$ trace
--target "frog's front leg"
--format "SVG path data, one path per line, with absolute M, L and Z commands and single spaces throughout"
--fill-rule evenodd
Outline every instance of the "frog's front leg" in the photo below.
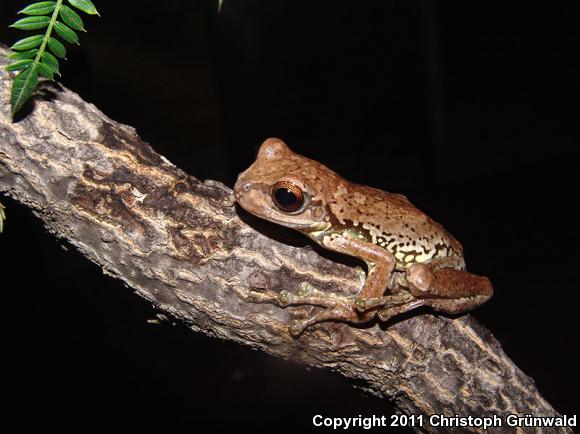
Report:
M 369 268 L 361 290 L 355 299 L 335 295 L 329 296 L 306 284 L 301 285 L 301 293 L 295 295 L 283 290 L 279 298 L 279 303 L 283 306 L 294 304 L 311 304 L 326 307 L 326 310 L 319 312 L 304 320 L 294 322 L 289 329 L 294 336 L 298 335 L 306 328 L 318 322 L 334 320 L 355 323 L 367 322 L 375 316 L 375 311 L 368 308 L 362 309 L 368 299 L 375 299 L 382 296 L 396 262 L 395 258 L 385 249 L 362 240 L 335 234 L 325 235 L 321 242 L 328 249 L 359 258 L 365 261 Z
M 277 298 L 278 304 L 282 307 L 286 307 L 290 305 L 299 305 L 299 304 L 320 306 L 328 308 L 335 308 L 339 306 L 348 305 L 353 301 L 347 297 L 335 294 L 331 294 L 319 290 L 307 282 L 301 282 L 297 295 L 285 290 L 280 292 Z

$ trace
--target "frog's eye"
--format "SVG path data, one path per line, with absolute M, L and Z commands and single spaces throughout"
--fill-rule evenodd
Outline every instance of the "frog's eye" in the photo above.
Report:
M 271 196 L 274 203 L 279 209 L 285 212 L 290 213 L 300 211 L 305 201 L 305 195 L 301 188 L 294 184 L 288 181 L 280 181 L 273 185 Z

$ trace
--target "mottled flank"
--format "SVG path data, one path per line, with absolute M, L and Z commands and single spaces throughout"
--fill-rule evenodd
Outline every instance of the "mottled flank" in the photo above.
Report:
M 236 189 L 241 205 L 256 215 L 295 229 L 317 238 L 319 231 L 329 229 L 360 237 L 387 250 L 396 257 L 396 269 L 403 269 L 414 263 L 424 263 L 436 258 L 452 256 L 462 257 L 463 251 L 461 244 L 441 226 L 413 205 L 404 196 L 349 182 L 318 162 L 294 153 L 281 140 L 269 139 L 253 165 L 239 177 L 238 186 L 249 183 L 253 184 L 255 190 L 260 190 L 265 197 L 256 199 L 256 194 L 246 196 L 240 188 Z M 279 211 L 269 199 L 271 186 L 280 181 L 292 182 L 302 188 L 310 199 L 302 213 L 289 215 Z

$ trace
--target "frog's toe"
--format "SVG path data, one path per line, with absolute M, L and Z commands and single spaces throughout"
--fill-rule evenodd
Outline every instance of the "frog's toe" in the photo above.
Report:
M 292 300 L 292 295 L 289 291 L 283 290 L 278 295 L 277 299 L 278 305 L 282 307 L 286 307 L 290 305 Z
M 310 296 L 314 292 L 315 288 L 309 283 L 305 281 L 299 285 L 299 290 L 298 294 L 301 296 L 306 297 Z
M 391 318 L 397 314 L 397 311 L 393 309 L 382 309 L 377 312 L 378 319 L 384 322 L 386 322 L 391 319 Z
M 357 298 L 354 303 L 354 305 L 357 311 L 362 312 L 366 312 L 368 309 L 367 300 L 361 298 Z
M 289 325 L 288 330 L 292 337 L 296 338 L 300 336 L 304 330 L 304 322 L 299 320 L 292 320 Z

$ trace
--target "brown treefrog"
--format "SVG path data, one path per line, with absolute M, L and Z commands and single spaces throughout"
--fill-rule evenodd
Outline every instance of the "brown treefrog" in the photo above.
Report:
M 301 304 L 320 306 L 327 308 L 303 320 L 293 322 L 290 327 L 291 334 L 297 336 L 312 324 L 330 320 L 357 323 L 367 322 L 377 316 L 382 320 L 424 305 L 446 313 L 460 313 L 482 304 L 492 296 L 493 288 L 488 278 L 466 272 L 461 244 L 440 225 L 418 209 L 404 196 L 349 182 L 320 163 L 292 152 L 282 140 L 270 138 L 262 144 L 255 162 L 239 176 L 234 189 L 236 200 L 247 211 L 259 217 L 296 230 L 306 235 L 324 248 L 359 258 L 367 264 L 368 270 L 362 277 L 362 287 L 356 296 L 351 297 L 326 293 L 306 283 L 302 284 L 297 294 L 284 290 L 279 293 L 278 302 L 282 307 Z M 404 272 L 396 282 L 392 278 L 394 270 Z

